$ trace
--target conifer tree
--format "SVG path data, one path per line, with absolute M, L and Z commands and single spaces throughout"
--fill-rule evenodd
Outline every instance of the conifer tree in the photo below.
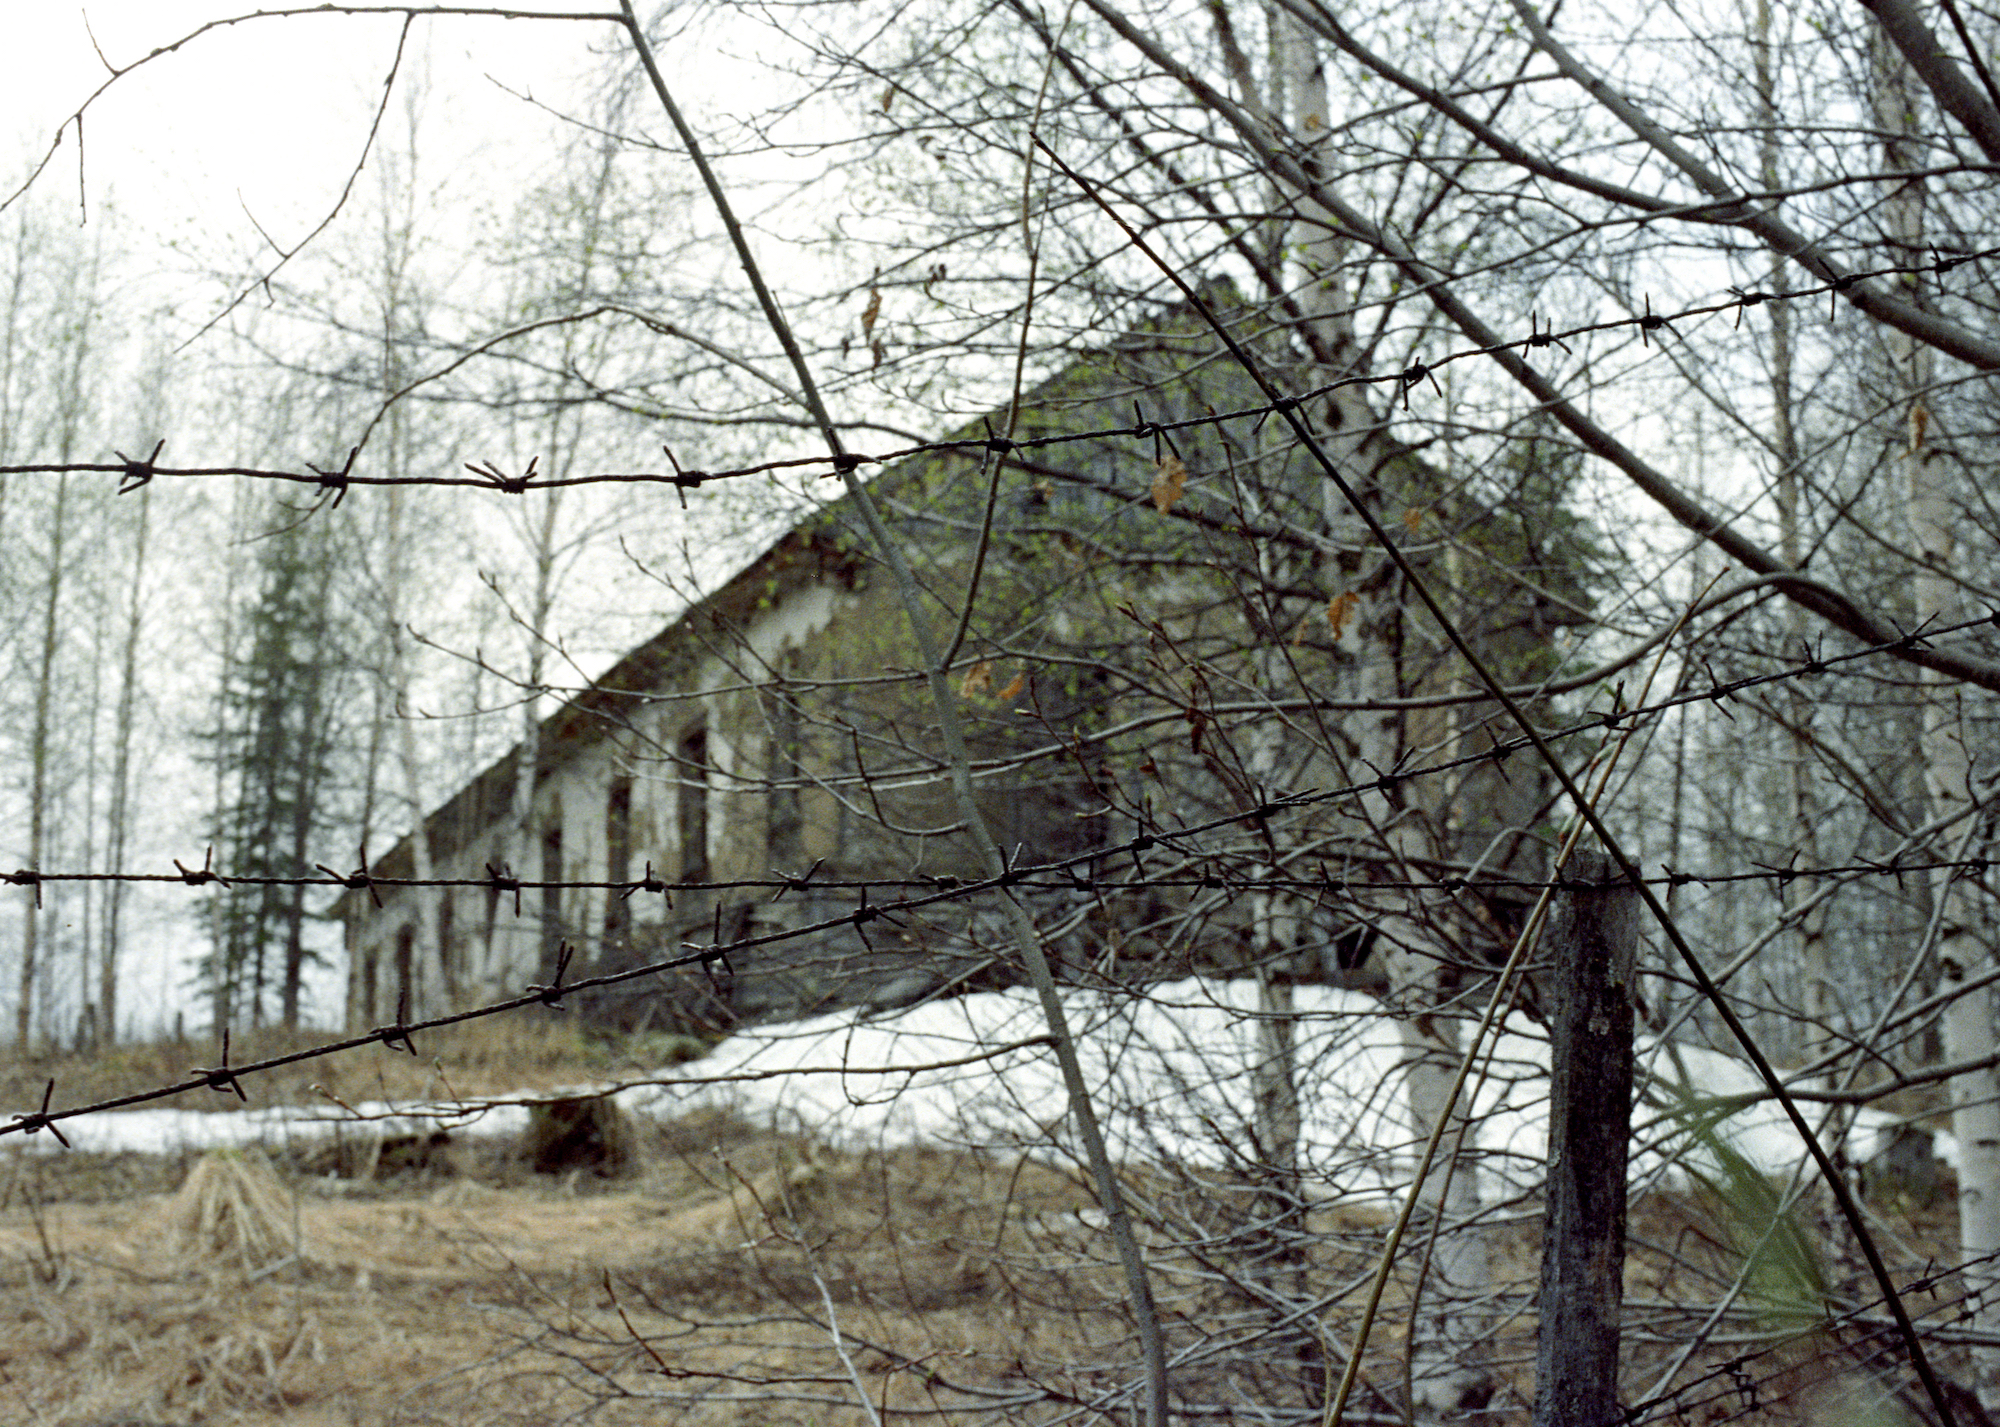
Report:
M 330 798 L 336 784 L 335 759 L 348 664 L 333 603 L 335 554 L 326 522 L 277 506 L 270 513 L 280 523 L 256 544 L 254 585 L 235 624 L 241 634 L 227 656 L 210 741 L 222 797 L 209 822 L 219 869 L 226 878 L 242 879 L 226 890 L 210 953 L 199 966 L 199 980 L 213 1007 L 216 1027 L 263 1024 L 273 1008 L 286 1028 L 298 1025 L 304 971 L 321 959 L 308 943 L 307 926 L 314 912 L 307 886 L 259 879 L 301 878 L 312 874 L 313 848 L 324 843 L 333 819 Z

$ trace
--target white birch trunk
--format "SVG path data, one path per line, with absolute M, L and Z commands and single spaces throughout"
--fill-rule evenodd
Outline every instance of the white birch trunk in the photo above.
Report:
M 415 565 L 411 552 L 407 487 L 390 485 L 387 489 L 382 611 L 390 717 L 395 722 L 397 771 L 400 775 L 401 799 L 408 818 L 413 877 L 420 885 L 408 889 L 412 908 L 412 951 L 407 1002 L 399 1013 L 411 1021 L 450 1010 L 443 944 L 440 889 L 424 884 L 435 876 L 422 762 L 415 732 L 411 632 L 407 626 Z M 395 247 L 386 250 L 382 383 L 384 397 L 401 387 L 402 375 L 396 345 L 402 274 Z M 400 475 L 407 466 L 407 429 L 401 408 L 393 408 L 387 419 L 385 449 L 391 471 Z M 384 1007 L 393 1016 L 398 1008 Z
M 404 486 L 388 487 L 388 552 L 384 563 L 388 597 L 384 600 L 392 718 L 396 720 L 398 770 L 401 776 L 402 797 L 409 819 L 413 878 L 421 885 L 435 876 L 421 755 L 417 743 L 412 705 L 413 678 L 405 616 L 407 587 L 412 577 L 405 517 Z M 408 1001 L 401 1014 L 414 1021 L 450 1010 L 438 887 L 420 885 L 409 889 L 413 907 L 413 951 Z
M 513 876 L 520 878 L 539 877 L 540 830 L 535 811 L 536 782 L 540 761 L 540 692 L 545 674 L 545 641 L 554 595 L 555 538 L 561 494 L 553 489 L 533 498 L 541 505 L 531 530 L 535 581 L 525 631 L 526 654 L 520 740 L 517 749 L 507 848 L 503 855 Z M 488 997 L 512 994 L 542 974 L 544 926 L 540 907 L 523 899 L 517 916 L 511 896 L 497 910 L 494 946 L 483 979 Z
M 38 653 L 30 739 L 27 865 L 32 870 L 39 871 L 44 853 L 49 797 L 47 789 L 51 747 L 51 725 L 55 655 L 59 644 L 59 615 L 64 570 L 69 474 L 59 475 L 54 501 L 47 576 L 43 592 L 42 642 Z M 21 949 L 17 969 L 17 1001 L 15 1009 L 15 1044 L 23 1055 L 29 1050 L 40 958 L 40 888 L 30 887 L 24 894 Z
M 144 623 L 144 611 L 141 597 L 146 567 L 151 485 L 136 492 L 137 510 L 132 571 L 121 654 L 120 688 L 115 727 L 115 757 L 108 824 L 107 862 L 111 871 L 123 872 L 130 810 L 131 770 L 139 676 L 137 656 Z M 117 995 L 122 913 L 126 884 L 116 880 L 108 884 L 103 938 L 97 966 L 100 1046 L 113 1045 L 117 1036 Z
M 383 613 L 390 714 L 397 724 L 396 756 L 401 796 L 408 818 L 413 877 L 421 885 L 436 876 L 421 758 L 414 723 L 414 672 L 408 616 L 415 573 L 409 517 L 409 487 L 388 487 Z M 404 90 L 403 143 L 383 168 L 381 199 L 381 334 L 380 394 L 385 403 L 401 390 L 407 381 L 401 350 L 414 244 L 418 155 L 415 147 L 424 89 L 420 82 Z M 451 1010 L 442 934 L 441 889 L 419 885 L 410 889 L 413 933 L 408 1002 L 401 1013 L 412 1021 Z M 410 468 L 411 431 L 403 405 L 390 406 L 384 426 L 383 452 L 391 474 L 402 475 Z
M 542 826 L 536 811 L 536 787 L 540 769 L 542 691 L 562 545 L 559 540 L 565 503 L 563 487 L 555 486 L 522 498 L 522 518 L 533 571 L 533 587 L 521 625 L 525 650 L 520 733 L 508 821 L 498 856 L 517 879 L 541 876 Z M 548 930 L 541 906 L 509 898 L 497 910 L 478 981 L 490 999 L 517 993 L 522 986 L 545 975 L 553 949 L 543 945 Z M 567 325 L 560 332 L 561 354 L 551 402 L 546 445 L 538 461 L 544 479 L 567 478 L 583 445 L 584 424 L 570 372 L 579 365 L 579 331 Z M 615 145 L 602 149 L 583 204 L 581 241 L 575 267 L 558 277 L 559 288 L 578 294 L 591 290 L 594 258 L 600 248 L 601 222 L 610 190 Z M 580 915 L 572 925 L 588 925 Z
M 1489 1398 L 1491 1384 L 1472 1356 L 1484 1334 L 1484 1316 L 1472 1306 L 1487 1298 L 1490 1276 L 1487 1247 L 1477 1231 L 1465 1227 L 1480 1205 L 1480 1185 L 1472 1163 L 1452 1163 L 1465 1121 L 1461 1111 L 1437 1162 L 1419 1189 L 1420 1227 L 1439 1229 L 1418 1315 L 1409 1325 L 1410 1410 L 1416 1423 L 1454 1421 Z M 1435 934 L 1399 909 L 1386 909 L 1376 917 L 1376 948 L 1389 978 L 1391 1005 L 1398 1014 L 1412 1136 L 1420 1146 L 1443 1117 L 1458 1054 L 1458 1039 L 1451 1021 L 1431 1013 L 1447 994 L 1445 960 Z M 1357 587 L 1361 572 L 1377 564 L 1368 530 L 1331 481 L 1322 485 L 1326 528 L 1340 552 L 1329 578 L 1336 597 L 1347 602 L 1339 640 L 1355 695 L 1387 701 L 1399 695 L 1393 650 L 1405 612 L 1393 589 Z M 1348 248 L 1330 217 L 1309 200 L 1299 200 L 1294 251 L 1304 271 L 1300 301 L 1339 377 L 1361 363 L 1348 284 L 1341 269 Z M 1329 396 L 1320 420 L 1324 445 L 1363 500 L 1376 500 L 1383 473 L 1384 431 L 1361 386 L 1344 386 Z M 1325 79 L 1314 40 L 1288 14 L 1274 17 L 1274 48 L 1284 63 L 1278 87 L 1292 102 L 1292 128 L 1299 143 L 1311 145 L 1329 133 Z M 1350 743 L 1340 777 L 1358 783 L 1394 767 L 1406 741 L 1405 714 L 1387 708 L 1350 715 L 1343 730 Z M 1388 795 L 1377 791 L 1362 800 L 1365 836 L 1392 867 L 1434 852 L 1418 819 Z
M 1975 1312 L 1972 1327 L 1982 1334 L 2000 1334 L 2000 1196 L 2000 1073 L 1990 1067 L 1955 1077 L 1951 1083 L 1952 1131 L 1958 1146 L 1958 1200 L 1963 1288 Z M 1973 760 L 1967 741 L 1965 696 L 1959 687 L 1926 670 L 1920 682 L 1926 693 L 1921 739 L 1931 819 L 1971 813 Z M 1952 503 L 1942 486 L 1948 467 L 1911 452 L 1910 523 L 1922 559 L 1940 572 L 1921 568 L 1912 581 L 1918 621 L 1957 619 L 1957 590 L 1946 574 L 1952 558 Z M 1933 877 L 1940 991 L 1950 993 L 1987 969 L 1988 953 L 1976 930 L 1981 913 L 1965 883 L 1946 870 Z M 1945 1061 L 1956 1062 L 1989 1055 L 1995 1046 L 1993 992 L 1984 987 L 1960 991 L 1949 1003 L 1942 1024 Z M 2000 1406 L 2000 1346 L 1974 1346 L 1975 1392 L 1986 1407 Z
M 1794 424 L 1794 312 L 1790 303 L 1780 301 L 1767 304 L 1771 329 L 1769 384 L 1772 413 L 1770 440 L 1776 469 L 1775 490 L 1779 522 L 1780 553 L 1787 565 L 1797 567 L 1803 555 L 1800 468 L 1802 457 Z M 1792 728 L 1785 732 L 1789 837 L 1801 863 L 1813 866 L 1821 861 L 1818 843 L 1819 801 L 1813 779 L 1810 725 L 1814 716 L 1811 690 L 1796 680 L 1786 685 L 1787 715 Z M 1817 903 L 1794 921 L 1792 936 L 1803 983 L 1803 1001 L 1808 1018 L 1803 1055 L 1810 1064 L 1834 1049 L 1832 1024 L 1840 1009 L 1825 937 L 1824 903 Z M 1765 191 L 1778 192 L 1786 182 L 1778 139 L 1781 119 L 1776 100 L 1776 59 L 1781 43 L 1773 36 L 1774 16 L 1770 0 L 1756 0 L 1752 45 L 1759 121 L 1761 125 L 1760 175 Z M 1802 653 L 1810 636 L 1806 613 L 1797 603 L 1786 603 L 1784 612 L 1789 652 Z M 1766 290 L 1781 294 L 1786 288 L 1788 260 L 1774 255 L 1767 269 Z M 1788 883 L 1780 890 L 1788 906 L 1810 896 L 1809 883 Z M 1828 1138 L 1834 1144 L 1840 1140 L 1837 1122 Z
M 1936 458 L 1927 446 L 1928 394 L 1935 375 L 1931 350 L 1893 330 L 1885 334 L 1907 420 L 1908 523 L 1917 562 L 1910 585 L 1917 626 L 1961 619 L 1961 594 L 1955 582 L 1957 505 L 1952 463 Z M 1976 1333 L 2000 1338 L 2000 1124 L 2000 1072 L 1989 1068 L 1956 1076 L 1950 1084 L 1953 1134 L 1957 1142 L 1962 1285 Z M 1977 1059 L 1995 1048 L 1994 998 L 1990 987 L 1963 991 L 1964 983 L 1987 970 L 1988 952 L 1977 930 L 1982 915 L 1965 882 L 1946 869 L 1933 876 L 1940 992 L 1959 990 L 1942 1017 L 1945 1061 Z M 1907 262 L 1923 251 L 1926 196 L 1922 180 L 1892 177 L 1917 166 L 1916 145 L 1908 140 L 1919 111 L 1919 85 L 1879 31 L 1873 39 L 1876 80 L 1875 108 L 1890 191 L 1882 204 L 1885 225 L 1897 249 L 1890 259 Z M 1920 738 L 1930 818 L 1977 817 L 1964 687 L 1925 669 L 1918 677 L 1924 697 Z M 1988 1410 L 2000 1405 L 2000 1346 L 1975 1344 L 1971 1351 L 1976 1396 Z
M 1952 1131 L 1958 1146 L 1958 1198 L 1963 1289 L 1975 1311 L 1972 1327 L 1979 1333 L 2000 1335 L 2000 1193 L 2000 1072 L 1991 1067 L 1959 1075 L 1951 1081 Z M 1958 590 L 1948 576 L 1954 553 L 1953 504 L 1945 484 L 1951 467 L 1928 459 L 1919 441 L 1909 453 L 1911 532 L 1923 563 L 1911 581 L 1918 623 L 1959 619 Z M 1925 692 L 1921 740 L 1930 818 L 1973 816 L 1973 758 L 1968 743 L 1965 694 L 1960 686 L 1926 670 L 1919 681 Z M 1988 953 L 1977 931 L 1981 912 L 1964 881 L 1948 870 L 1934 875 L 1939 990 L 1948 994 L 1987 969 Z M 1942 1024 L 1945 1061 L 1957 1062 L 1989 1055 L 1995 1047 L 1993 992 L 1984 987 L 1961 991 L 1949 1003 Z M 2000 1406 L 2000 1346 L 1974 1346 L 1975 1392 L 1986 1407 Z

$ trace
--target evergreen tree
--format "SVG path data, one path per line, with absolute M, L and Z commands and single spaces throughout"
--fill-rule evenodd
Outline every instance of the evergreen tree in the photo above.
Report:
M 351 672 L 334 605 L 335 551 L 325 522 L 279 508 L 282 522 L 256 544 L 254 585 L 233 623 L 238 633 L 228 651 L 210 739 L 220 797 L 208 827 L 223 877 L 241 880 L 225 890 L 198 980 L 212 1003 L 216 1027 L 264 1024 L 275 989 L 278 1019 L 288 1028 L 298 1025 L 303 971 L 322 959 L 307 945 L 306 924 L 315 913 L 305 885 L 258 880 L 306 877 L 313 872 L 313 850 L 335 819 L 331 803 L 343 697 Z

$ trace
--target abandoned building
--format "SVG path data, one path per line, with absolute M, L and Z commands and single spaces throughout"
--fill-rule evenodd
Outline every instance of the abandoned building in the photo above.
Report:
M 1321 483 L 1273 429 L 1199 418 L 1248 403 L 1242 382 L 1216 375 L 1213 342 L 1168 318 L 1036 389 L 1009 451 L 995 453 L 982 425 L 954 449 L 892 464 L 870 486 L 916 567 L 941 642 L 962 641 L 950 675 L 973 745 L 978 800 L 998 842 L 1026 864 L 1083 856 L 1146 832 L 1161 839 L 1149 862 L 1032 893 L 1031 909 L 1067 975 L 1127 977 L 1242 964 L 1245 917 L 1231 881 L 1272 871 L 1326 884 L 1295 916 L 1287 975 L 1355 976 L 1373 935 L 1366 880 L 1537 873 L 1547 786 L 1522 760 L 1402 785 L 1389 833 L 1342 802 L 1301 810 L 1278 845 L 1259 827 L 1197 845 L 1172 836 L 1278 791 L 1336 785 L 1482 748 L 1490 736 L 1440 636 L 1408 611 L 1378 551 L 1324 535 Z M 704 1033 L 841 1006 L 884 1006 L 1018 979 L 991 907 L 961 900 L 857 924 L 851 912 L 979 874 L 957 822 L 927 691 L 898 593 L 843 499 L 805 518 L 544 721 L 534 739 L 491 765 L 424 821 L 426 863 L 450 888 L 347 890 L 338 901 L 349 959 L 347 1020 L 357 1028 L 510 995 L 551 976 L 558 946 L 573 948 L 572 980 L 847 917 L 842 924 L 577 997 L 584 1014 L 612 1028 L 668 1026 Z M 1382 440 L 1370 491 L 1513 680 L 1531 682 L 1556 670 L 1555 636 L 1587 618 L 1587 538 L 1560 509 L 1564 464 L 1524 437 L 1490 450 L 1472 475 L 1446 471 Z M 1455 934 L 1475 942 L 1504 932 L 1505 901 L 1459 899 Z M 408 836 L 370 868 L 378 879 L 413 877 L 418 853 Z M 1127 435 L 1037 446 L 1036 437 L 1121 427 Z M 1154 422 L 1196 424 L 1132 439 L 1134 403 Z M 975 565 L 982 571 L 974 617 L 958 605 Z M 509 879 L 601 885 L 514 888 Z

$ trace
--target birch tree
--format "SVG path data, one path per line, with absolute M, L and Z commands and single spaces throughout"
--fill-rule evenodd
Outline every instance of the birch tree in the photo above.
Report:
M 1900 455 L 1906 470 L 1912 614 L 1920 627 L 1954 622 L 1964 614 L 1957 532 L 1964 520 L 1956 468 L 1928 439 L 1938 375 L 1936 352 L 1910 334 L 1893 328 L 1884 334 L 1892 410 L 1901 412 L 1909 436 Z M 1989 1066 L 1964 1072 L 1952 1082 L 1951 1125 L 1958 1144 L 1959 1247 L 1977 1323 L 1988 1329 L 2000 1325 L 2000 1074 Z M 1920 175 L 1928 96 L 1888 28 L 1871 35 L 1872 107 L 1882 147 L 1883 235 L 1892 251 L 1910 256 L 1925 251 L 1928 242 L 1927 181 Z M 1993 776 L 1975 757 L 1975 696 L 1936 670 L 1920 674 L 1922 754 L 1927 811 L 1933 822 L 1956 833 L 1947 844 L 1983 857 L 1992 820 L 1980 788 Z M 1969 1063 L 1988 1058 L 1995 1045 L 1995 1009 L 1990 989 L 1975 983 L 1981 971 L 1993 964 L 1993 946 L 1978 930 L 1984 917 L 1975 890 L 1955 867 L 1933 874 L 1936 961 L 1948 1004 L 1942 1023 L 1946 1062 Z M 2000 1348 L 1983 1347 L 1975 1351 L 1975 1389 L 1983 1403 L 2000 1405 Z M 1917 307 L 1928 306 L 1919 277 L 1900 278 L 1900 295 Z
M 0 319 L 0 455 L 27 447 L 54 451 L 59 462 L 75 459 L 88 426 L 98 415 L 95 386 L 100 377 L 99 282 L 102 255 L 98 246 L 59 249 L 39 216 L 24 206 L 15 223 L 9 261 L 9 306 Z M 85 522 L 81 481 L 64 473 L 25 512 L 15 503 L 21 534 L 16 551 L 34 550 L 33 563 L 16 568 L 17 630 L 31 635 L 15 652 L 25 667 L 25 793 L 23 858 L 29 871 L 40 870 L 75 808 L 76 779 L 70 759 L 82 756 L 67 734 L 97 711 L 76 694 L 80 671 L 75 663 L 68 622 L 81 616 L 77 586 L 90 584 L 79 545 Z M 23 907 L 16 965 L 14 1023 L 16 1045 L 26 1049 L 51 981 L 46 927 L 61 926 L 46 890 L 33 886 Z

